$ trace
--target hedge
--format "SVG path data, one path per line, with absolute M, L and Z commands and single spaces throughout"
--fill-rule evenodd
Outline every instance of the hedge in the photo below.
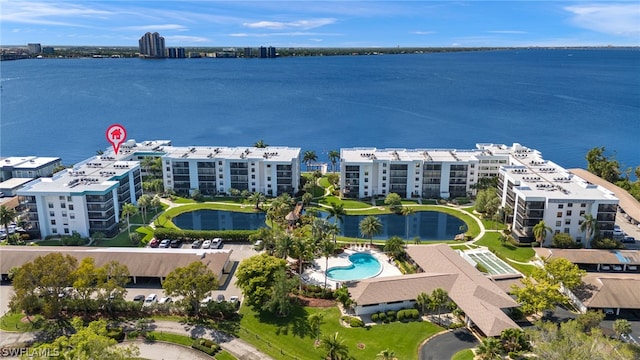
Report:
M 355 317 L 352 317 L 349 322 L 350 326 L 353 327 L 362 327 L 364 326 L 364 322 L 360 319 Z
M 194 340 L 191 346 L 193 348 L 203 352 L 211 356 L 215 355 L 221 349 L 219 345 L 216 343 L 210 340 L 206 339 L 198 339 Z
M 157 239 L 181 239 L 185 240 L 208 239 L 220 238 L 226 241 L 236 242 L 243 241 L 248 241 L 249 236 L 257 232 L 256 230 L 187 230 L 167 228 L 156 228 L 154 232 L 154 237 Z

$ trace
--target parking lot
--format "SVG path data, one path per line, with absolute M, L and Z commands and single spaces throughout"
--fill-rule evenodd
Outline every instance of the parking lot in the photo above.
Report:
M 233 244 L 229 243 L 224 243 L 222 249 L 225 250 L 231 250 L 230 260 L 233 264 L 230 274 L 225 274 L 222 279 L 219 279 L 220 284 L 220 288 L 212 292 L 211 296 L 214 300 L 219 295 L 223 295 L 227 300 L 232 296 L 238 296 L 242 302 L 242 293 L 239 288 L 235 285 L 235 271 L 238 265 L 243 259 L 257 254 L 252 245 L 248 243 Z M 131 300 L 138 295 L 148 296 L 150 294 L 156 294 L 159 299 L 165 296 L 162 286 L 158 280 L 147 280 L 139 279 L 138 284 L 128 284 L 126 299 Z M 9 301 L 13 295 L 13 289 L 11 285 L 3 283 L 0 287 L 0 314 L 5 314 L 9 309 Z M 191 249 L 191 244 L 183 244 L 183 249 Z M 157 249 L 160 251 L 172 251 L 170 250 L 180 251 L 179 249 Z

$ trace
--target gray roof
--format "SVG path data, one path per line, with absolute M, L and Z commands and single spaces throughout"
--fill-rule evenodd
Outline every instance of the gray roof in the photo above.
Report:
M 80 247 L 32 246 L 1 246 L 0 251 L 0 273 L 7 274 L 12 267 L 19 267 L 28 262 L 32 261 L 39 256 L 45 256 L 50 253 L 57 252 L 63 255 L 70 255 L 77 258 L 79 263 L 85 256 L 94 258 L 96 266 L 101 266 L 112 261 L 117 261 L 127 266 L 131 276 L 146 277 L 166 277 L 168 273 L 179 267 L 184 267 L 195 261 L 202 261 L 219 279 L 222 275 L 223 269 L 229 261 L 230 251 L 221 250 L 215 251 L 201 251 L 170 249 L 133 248 L 102 248 Z
M 419 294 L 423 292 L 430 294 L 434 289 L 439 288 L 446 290 L 449 296 L 465 313 L 486 336 L 498 336 L 506 328 L 519 328 L 505 313 L 502 309 L 520 306 L 512 298 L 460 256 L 446 244 L 437 245 L 409 245 L 406 252 L 424 272 L 402 276 L 374 278 L 361 281 L 349 290 L 355 302 L 359 305 L 366 305 L 416 299 Z

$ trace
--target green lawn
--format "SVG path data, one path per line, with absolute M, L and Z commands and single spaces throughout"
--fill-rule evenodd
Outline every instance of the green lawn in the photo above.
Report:
M 36 325 L 42 317 L 39 315 L 32 317 L 31 322 L 27 321 L 25 317 L 22 313 L 9 313 L 9 312 L 0 318 L 0 329 L 7 331 L 18 332 L 25 332 L 32 331 L 37 329 Z
M 276 359 L 288 359 L 293 358 L 314 360 L 322 359 L 325 352 L 321 349 L 314 346 L 315 335 L 307 322 L 308 315 L 319 311 L 324 314 L 324 322 L 321 328 L 321 335 L 333 335 L 336 331 L 348 347 L 350 355 L 357 359 L 374 359 L 381 350 L 388 349 L 394 351 L 399 359 L 417 359 L 419 346 L 423 340 L 438 332 L 441 328 L 429 322 L 411 322 L 407 323 L 397 322 L 372 326 L 371 328 L 344 328 L 339 323 L 340 313 L 337 307 L 323 308 L 298 307 L 288 318 L 279 318 L 267 315 L 260 316 L 245 305 L 241 310 L 242 315 L 240 337 Z
M 458 352 L 450 359 L 453 360 L 473 360 L 474 358 L 474 354 L 472 350 L 470 349 L 466 349 Z
M 530 247 L 518 247 L 508 243 L 502 245 L 499 240 L 499 233 L 495 232 L 489 232 L 480 240 L 475 244 L 487 247 L 498 256 L 502 256 L 511 259 L 522 262 L 526 262 L 533 258 L 536 252 Z
M 237 358 L 231 354 L 223 350 L 222 351 L 215 355 L 215 359 L 218 360 L 237 360 Z
M 155 331 L 152 331 L 148 334 L 152 335 L 155 340 L 169 342 L 182 345 L 189 347 L 192 345 L 193 341 L 189 336 L 180 335 L 171 333 L 167 333 Z

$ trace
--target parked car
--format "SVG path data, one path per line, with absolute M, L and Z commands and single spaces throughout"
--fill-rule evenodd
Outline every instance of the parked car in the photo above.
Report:
M 614 265 L 613 268 L 614 271 L 622 271 L 622 269 L 623 269 L 621 265 Z
M 205 249 L 209 249 L 211 246 L 211 240 L 205 240 L 202 245 L 202 248 Z
M 627 268 L 627 270 L 632 271 L 637 271 L 638 267 L 635 265 L 628 265 Z
M 183 244 L 182 240 L 178 239 L 175 239 L 171 241 L 170 246 L 172 248 L 181 248 Z
M 211 248 L 218 249 L 219 249 L 223 247 L 223 240 L 220 238 L 215 238 L 212 240 L 211 247 Z
M 158 247 L 160 243 L 157 239 L 153 238 L 149 243 L 149 246 L 152 248 L 156 248 Z
M 216 299 L 218 303 L 224 302 L 225 300 L 225 298 L 223 294 L 218 294 Z
M 160 248 L 169 248 L 171 241 L 172 240 L 166 239 L 165 239 L 161 241 L 159 245 Z
M 163 297 L 157 302 L 160 304 L 168 304 L 172 302 L 172 298 L 170 297 Z
M 231 296 L 228 301 L 233 305 L 235 309 L 238 309 L 240 307 L 240 303 L 239 298 L 238 296 Z
M 205 298 L 201 301 L 201 306 L 206 306 L 207 304 L 213 300 L 214 299 L 210 296 L 209 296 Z
M 625 243 L 635 243 L 636 239 L 633 237 L 631 236 L 627 236 L 623 238 L 622 242 Z
M 604 311 L 605 315 L 607 316 L 611 316 L 615 315 L 615 313 L 613 309 L 609 308 L 605 308 Z
M 600 269 L 604 271 L 608 271 L 612 269 L 611 268 L 609 265 L 602 265 Z
M 145 296 L 143 295 L 136 295 L 135 297 L 134 295 L 133 301 L 138 302 L 143 302 L 145 300 Z
M 202 242 L 201 240 L 197 240 L 193 242 L 191 247 L 193 248 L 191 249 L 197 249 L 201 247 L 202 246 Z
M 156 302 L 157 302 L 157 294 L 149 294 L 144 301 L 144 306 L 149 306 Z

